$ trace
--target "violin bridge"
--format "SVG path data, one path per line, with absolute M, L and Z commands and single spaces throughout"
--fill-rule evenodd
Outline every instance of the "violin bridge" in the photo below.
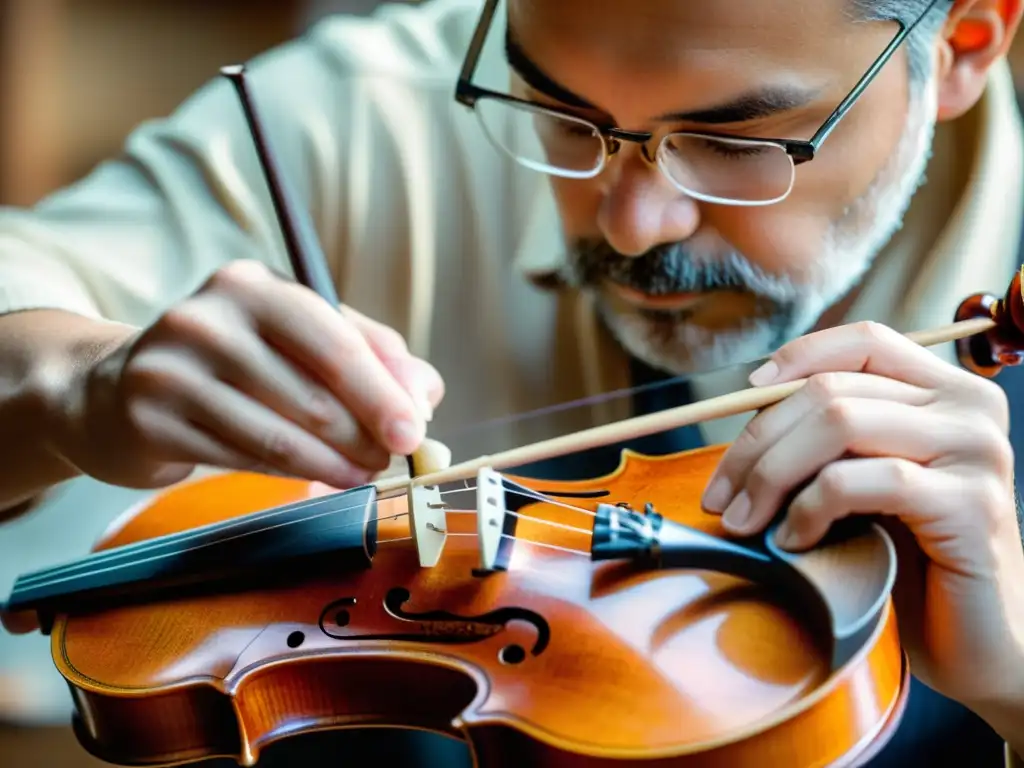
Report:
M 507 512 L 504 484 L 500 474 L 489 468 L 482 468 L 477 474 L 477 529 L 482 571 L 494 571 L 503 534 Z
M 408 500 L 412 535 L 418 554 L 420 566 L 425 568 L 434 567 L 437 563 L 443 550 L 447 534 L 446 505 L 442 499 L 439 486 L 419 486 L 410 484 L 407 496 Z

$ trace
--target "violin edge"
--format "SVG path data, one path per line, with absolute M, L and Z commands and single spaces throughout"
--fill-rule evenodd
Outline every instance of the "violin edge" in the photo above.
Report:
M 846 740 L 823 765 L 874 740 L 898 707 L 908 681 L 906 654 L 899 645 L 895 614 L 890 600 L 884 620 L 856 657 L 808 694 L 778 712 L 715 738 L 678 747 L 611 749 L 564 738 L 522 717 L 486 709 L 491 696 L 484 671 L 453 655 L 412 650 L 396 653 L 383 648 L 353 653 L 332 669 L 370 679 L 389 679 L 379 672 L 406 665 L 439 678 L 433 689 L 449 695 L 429 702 L 430 715 L 417 719 L 388 717 L 384 707 L 377 713 L 362 711 L 349 722 L 340 722 L 337 714 L 311 718 L 309 702 L 295 696 L 296 688 L 268 709 L 273 710 L 286 697 L 292 708 L 281 710 L 276 722 L 260 722 L 274 698 L 270 690 L 281 683 L 272 670 L 288 676 L 289 658 L 255 665 L 225 689 L 208 680 L 195 680 L 144 690 L 108 689 L 75 674 L 60 647 L 65 621 L 59 617 L 53 632 L 54 657 L 72 692 L 79 729 L 76 735 L 85 750 L 99 759 L 121 765 L 171 766 L 185 761 L 227 757 L 251 767 L 268 746 L 294 736 L 348 728 L 381 727 L 419 730 L 459 739 L 472 747 L 494 729 L 508 729 L 538 748 L 585 759 L 588 765 L 611 767 L 641 761 L 653 766 L 680 768 L 703 765 L 711 754 L 729 755 L 730 766 L 763 765 L 763 749 L 782 750 L 812 718 L 822 728 L 837 728 L 837 716 L 855 695 L 860 702 L 860 715 L 872 709 L 876 716 L 869 722 L 846 722 L 836 730 L 846 732 Z M 144 748 L 146 734 L 157 740 L 157 722 L 181 722 L 172 712 L 186 713 L 185 720 L 205 731 L 205 740 L 194 732 L 187 745 L 158 751 Z M 128 723 L 137 730 L 130 739 L 109 732 Z M 138 745 L 134 750 L 104 749 L 103 743 Z M 318 669 L 317 675 L 333 675 L 331 664 Z M 864 701 L 865 686 L 872 691 L 871 701 Z M 396 686 L 404 674 L 390 676 Z M 304 659 L 316 667 L 313 656 Z

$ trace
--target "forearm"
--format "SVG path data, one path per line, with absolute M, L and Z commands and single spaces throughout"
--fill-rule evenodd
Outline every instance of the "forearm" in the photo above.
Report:
M 0 436 L 0 514 L 38 495 L 57 483 L 77 476 L 80 472 L 62 458 L 57 444 L 62 420 L 65 416 L 72 381 L 97 358 L 128 335 L 133 330 L 123 325 L 92 320 L 65 312 L 38 310 L 0 315 Z
M 1011 622 L 1010 631 L 1015 638 L 1014 646 L 1019 650 L 1013 653 L 1010 660 L 998 662 L 1004 684 L 1001 690 L 983 702 L 977 702 L 970 706 L 1006 743 L 1008 768 L 1024 768 L 1024 624 L 1018 621 Z

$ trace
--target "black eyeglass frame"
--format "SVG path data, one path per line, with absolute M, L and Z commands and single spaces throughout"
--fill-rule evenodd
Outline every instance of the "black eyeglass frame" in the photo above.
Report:
M 953 0 L 932 0 L 911 25 L 905 25 L 897 19 L 893 19 L 901 29 L 857 83 L 810 139 L 791 139 L 743 137 L 742 142 L 772 144 L 781 147 L 793 161 L 794 166 L 813 160 L 823 143 L 855 104 L 877 75 L 920 22 L 940 3 L 952 4 Z M 487 0 L 476 27 L 461 68 L 455 91 L 455 101 L 472 110 L 480 99 L 493 99 L 521 105 L 577 121 L 582 119 L 568 111 L 522 99 L 514 96 L 475 85 L 471 82 L 500 0 Z M 617 153 L 621 141 L 645 145 L 655 136 L 652 132 L 626 130 L 613 125 L 601 125 L 589 120 L 584 121 L 596 127 L 605 143 L 609 157 Z M 699 131 L 682 131 L 675 134 L 736 141 L 738 137 L 720 133 Z

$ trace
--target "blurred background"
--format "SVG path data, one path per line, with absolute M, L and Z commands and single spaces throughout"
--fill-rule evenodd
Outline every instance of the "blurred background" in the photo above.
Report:
M 98 161 L 118 151 L 125 136 L 139 121 L 164 115 L 216 73 L 223 64 L 253 56 L 295 36 L 324 15 L 335 12 L 368 13 L 381 2 L 375 0 L 47 0 L 0 0 L 0 205 L 26 205 L 87 173 Z
M 26 205 L 87 173 L 98 161 L 118 151 L 126 134 L 140 121 L 166 114 L 228 61 L 243 59 L 291 38 L 324 15 L 335 12 L 369 13 L 381 0 L 48 0 L 0 0 L 0 205 Z M 1024 45 L 1019 34 L 1010 59 L 1021 91 L 1024 95 Z
M 375 0 L 0 0 L 0 205 L 30 205 L 54 190 L 84 176 L 101 160 L 118 152 L 126 135 L 141 121 L 167 114 L 227 62 L 243 60 L 290 39 L 327 14 L 339 12 L 366 14 L 382 3 Z M 66 704 L 52 711 L 53 691 L 23 690 L 4 671 L 51 665 L 45 642 L 0 638 L 0 768 L 15 768 L 100 766 L 81 752 L 68 731 Z M 6 594 L 9 582 L 20 569 L 20 557 L 30 558 L 34 542 L 46 537 L 45 520 L 6 525 L 0 539 L 0 596 Z M 1024 35 L 1020 35 L 1010 58 L 1020 94 L 1024 95 Z M 63 519 L 62 526 L 94 525 L 76 516 Z

